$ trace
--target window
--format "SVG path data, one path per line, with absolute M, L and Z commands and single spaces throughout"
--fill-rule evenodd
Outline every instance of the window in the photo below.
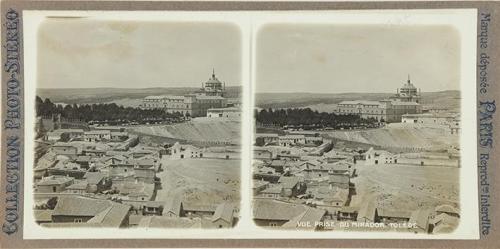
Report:
M 273 227 L 277 227 L 278 225 L 278 224 L 274 222 L 270 222 L 269 225 L 269 226 Z
M 53 192 L 56 192 L 57 188 L 56 186 L 53 186 L 52 189 Z
M 81 223 L 84 221 L 80 218 L 75 218 L 74 221 L 74 223 Z

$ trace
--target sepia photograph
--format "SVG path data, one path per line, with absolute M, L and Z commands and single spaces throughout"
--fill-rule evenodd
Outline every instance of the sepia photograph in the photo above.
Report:
M 411 239 L 473 239 L 478 236 L 477 209 L 477 189 L 476 132 L 476 66 L 476 12 L 472 10 L 421 10 L 237 11 L 26 11 L 23 16 L 24 78 L 23 163 L 23 238 L 32 240 L 107 239 L 119 241 L 150 239 Z
M 454 27 L 442 25 L 334 24 L 298 24 L 274 23 L 260 26 L 256 39 L 255 104 L 254 115 L 255 121 L 253 173 L 253 217 L 255 224 L 266 228 L 329 231 L 384 231 L 432 234 L 452 233 L 461 221 L 461 205 L 459 193 L 461 164 L 461 74 L 460 35 Z
M 37 73 L 35 111 L 35 150 L 33 170 L 33 205 L 34 219 L 40 226 L 50 228 L 82 227 L 101 228 L 199 228 L 213 229 L 234 227 L 239 219 L 241 155 L 241 37 L 239 27 L 230 23 L 216 22 L 103 20 L 98 18 L 49 16 L 42 20 L 37 31 Z

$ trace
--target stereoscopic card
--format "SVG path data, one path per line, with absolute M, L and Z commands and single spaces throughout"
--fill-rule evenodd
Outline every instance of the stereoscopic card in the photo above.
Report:
M 11 248 L 58 247 L 258 247 L 393 247 L 446 248 L 496 247 L 498 188 L 494 183 L 498 175 L 498 155 L 496 103 L 499 73 L 495 64 L 498 54 L 498 4 L 489 2 L 244 2 L 3 1 L 2 6 L 2 209 L 2 247 Z

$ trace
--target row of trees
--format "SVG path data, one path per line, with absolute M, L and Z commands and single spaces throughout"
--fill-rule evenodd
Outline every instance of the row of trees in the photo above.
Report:
M 332 113 L 314 111 L 309 108 L 278 109 L 275 110 L 268 108 L 255 113 L 256 120 L 259 124 L 283 127 L 288 126 L 301 126 L 305 128 L 309 127 L 312 128 L 324 128 L 328 127 L 335 128 L 343 128 L 360 126 L 365 127 L 375 127 L 379 122 L 373 118 L 364 119 L 357 115 L 353 114 L 339 115 Z
M 115 120 L 128 121 L 134 121 L 141 122 L 149 120 L 156 120 L 177 119 L 182 117 L 182 114 L 178 113 L 167 113 L 160 109 L 145 110 L 138 108 L 120 106 L 114 103 L 106 104 L 83 104 L 79 105 L 75 104 L 62 106 L 64 105 L 52 103 L 48 97 L 44 101 L 37 95 L 35 104 L 36 106 L 36 115 L 39 116 L 49 117 L 60 114 L 63 118 L 80 120 L 85 122 L 94 121 L 111 121 Z

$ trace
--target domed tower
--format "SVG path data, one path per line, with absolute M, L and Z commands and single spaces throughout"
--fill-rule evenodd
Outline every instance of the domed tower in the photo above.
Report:
M 397 94 L 392 98 L 403 102 L 413 102 L 420 103 L 421 99 L 420 93 L 420 89 L 418 89 L 412 84 L 410 79 L 410 75 L 408 75 L 408 77 L 407 81 L 403 86 L 402 88 L 397 89 Z
M 213 72 L 209 80 L 202 84 L 202 91 L 205 95 L 210 96 L 219 96 L 223 97 L 225 93 L 225 84 L 224 84 L 217 78 L 215 74 L 215 70 L 213 68 Z

